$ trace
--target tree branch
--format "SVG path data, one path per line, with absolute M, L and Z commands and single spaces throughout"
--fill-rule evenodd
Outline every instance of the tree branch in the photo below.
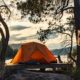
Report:
M 59 33 L 69 35 L 67 36 L 71 37 L 71 35 L 67 33 L 58 31 L 55 31 Z
M 6 53 L 4 53 L 5 51 L 4 50 L 5 38 L 3 30 L 0 28 L 0 32 L 2 37 L 1 41 L 2 43 L 2 47 L 0 55 L 0 61 L 3 61 L 3 56 L 1 55 Z
M 76 60 L 70 55 L 69 54 L 70 59 L 74 61 L 76 64 Z
M 57 10 L 56 9 L 55 14 L 57 14 L 61 13 L 62 14 L 65 10 L 74 9 L 74 7 L 67 7 L 63 8 L 59 9 L 61 10 Z
M 1 58 L 1 60 L 5 61 L 5 54 L 7 49 L 9 38 L 9 30 L 7 25 L 3 19 L 0 13 L 0 21 L 2 24 L 4 28 L 5 32 L 5 37 L 3 39 L 3 46 L 2 44 L 3 48 L 0 58 Z
M 10 13 L 8 18 L 10 18 L 11 14 L 11 11 L 6 4 L 4 0 L 2 0 L 4 4 L 5 5 L 1 5 L 0 7 L 5 7 L 5 9 L 7 9 Z
M 70 9 L 74 9 L 74 7 L 67 7 L 62 10 L 64 11 Z
M 6 33 L 5 38 L 7 41 L 8 43 L 9 37 L 9 30 L 7 25 L 1 15 L 0 13 L 0 21 L 4 27 Z
M 0 5 L 0 7 L 7 7 L 4 5 Z

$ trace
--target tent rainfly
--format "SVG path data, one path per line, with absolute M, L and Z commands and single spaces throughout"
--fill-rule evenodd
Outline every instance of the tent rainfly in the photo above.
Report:
M 11 63 L 16 64 L 22 62 L 20 63 L 24 63 L 27 62 L 25 63 L 32 61 L 34 61 L 42 63 L 46 63 L 57 62 L 57 59 L 56 58 L 45 45 L 35 42 L 31 42 L 23 44 L 22 44 L 14 58 L 12 59 Z

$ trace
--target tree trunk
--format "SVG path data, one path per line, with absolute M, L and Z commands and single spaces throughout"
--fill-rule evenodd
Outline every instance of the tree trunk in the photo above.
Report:
M 2 38 L 2 47 L 0 55 L 0 80 L 6 80 L 4 79 L 5 67 L 5 56 L 8 44 L 9 38 L 9 32 L 8 27 L 1 15 L 0 13 L 0 22 L 1 22 L 3 26 L 5 31 L 5 36 L 3 31 L 0 27 L 0 31 Z
M 70 52 L 68 56 L 69 56 L 71 63 L 72 61 L 73 60 L 76 64 L 76 61 L 72 55 L 73 43 L 73 37 L 74 31 L 75 30 L 71 31 L 71 35 L 70 38 L 71 36 L 71 41 Z
M 3 43 L 4 51 L 2 52 L 0 56 L 1 60 L 3 60 L 3 61 L 5 60 L 5 56 L 4 56 L 5 53 L 3 53 L 5 51 L 6 52 L 7 46 L 8 46 L 8 41 L 9 41 L 9 30 L 7 25 L 2 17 L 0 13 L 0 21 L 2 23 L 3 26 L 5 31 L 5 39 Z M 3 53 L 3 54 L 2 53 Z
M 80 0 L 74 0 L 74 11 L 75 23 L 76 36 L 77 46 L 77 63 L 76 61 L 77 68 L 76 79 L 74 80 L 80 80 Z
M 3 74 L 4 74 L 5 68 L 4 66 L 5 65 L 5 62 L 4 61 L 1 61 L 1 58 L 0 58 L 0 80 L 5 80 L 3 78 L 4 76 Z M 3 30 L 0 28 L 0 32 L 2 37 L 2 40 L 1 40 L 2 45 L 4 44 L 5 38 L 4 36 Z M 2 49 L 0 55 L 1 55 L 2 52 L 3 52 L 4 48 L 3 48 L 3 45 L 1 49 Z M 1 57 L 1 56 L 0 56 Z
M 58 57 L 59 63 L 63 63 L 59 54 Z

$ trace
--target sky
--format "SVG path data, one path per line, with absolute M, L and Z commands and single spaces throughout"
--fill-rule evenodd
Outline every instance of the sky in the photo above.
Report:
M 52 21 L 53 18 L 52 17 L 48 17 L 47 15 L 46 19 L 49 19 L 47 21 L 38 23 L 36 24 L 33 23 L 28 20 L 28 16 L 21 20 L 20 17 L 21 15 L 19 11 L 15 9 L 16 7 L 16 5 L 12 4 L 14 5 L 12 5 L 8 2 L 13 0 L 7 0 L 8 1 L 6 3 L 7 5 L 8 3 L 8 5 L 12 13 L 11 12 L 11 16 L 9 20 L 7 19 L 6 21 L 9 28 L 10 33 L 10 37 L 9 44 L 22 44 L 28 42 L 32 42 L 32 41 L 36 42 L 40 42 L 38 39 L 38 35 L 36 34 L 37 32 L 40 28 L 45 29 L 47 29 L 48 25 L 49 20 L 50 21 Z M 64 35 L 60 36 L 62 35 L 58 35 L 54 37 L 52 34 L 51 37 L 50 35 L 48 41 L 47 39 L 45 44 L 49 49 L 53 49 L 60 48 L 64 47 L 64 44 L 63 46 L 60 44 L 63 40 L 64 39 Z M 62 23 L 65 23 L 66 22 L 66 18 L 69 16 L 71 16 L 65 13 L 62 19 Z M 75 39 L 75 35 L 73 39 L 74 39 L 74 45 L 76 43 Z M 7 1 L 6 0 L 5 0 L 3 1 Z M 4 14 L 3 16 L 5 17 Z

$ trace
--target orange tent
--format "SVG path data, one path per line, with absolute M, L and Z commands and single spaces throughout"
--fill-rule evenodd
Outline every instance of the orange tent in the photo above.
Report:
M 53 62 L 57 62 L 57 60 L 55 56 L 51 53 L 45 45 L 39 43 L 33 42 L 28 43 L 22 44 L 20 48 L 15 56 L 12 61 L 12 63 L 16 64 L 14 63 L 20 63 L 20 62 L 24 63 L 25 62 L 34 61 L 42 63 L 48 63 Z

